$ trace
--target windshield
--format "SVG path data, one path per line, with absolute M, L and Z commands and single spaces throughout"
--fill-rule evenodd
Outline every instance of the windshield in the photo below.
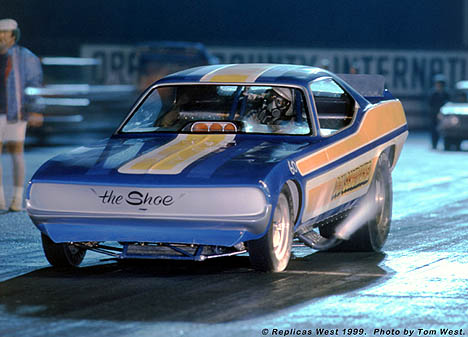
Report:
M 302 92 L 297 88 L 266 86 L 207 85 L 189 85 L 163 86 L 153 89 L 145 98 L 131 118 L 127 120 L 120 132 L 125 133 L 154 132 L 215 132 L 305 135 L 311 132 L 308 120 L 307 105 Z

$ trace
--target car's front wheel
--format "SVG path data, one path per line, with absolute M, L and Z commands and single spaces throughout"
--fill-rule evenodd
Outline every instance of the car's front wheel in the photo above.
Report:
M 283 188 L 282 192 L 280 193 L 276 207 L 275 207 L 272 221 L 267 232 L 262 238 L 248 242 L 248 248 L 250 260 L 255 269 L 270 272 L 279 272 L 284 270 L 287 266 L 289 262 L 291 254 L 293 233 L 293 217 L 290 197 L 287 188 Z
M 56 243 L 52 241 L 49 237 L 44 234 L 41 235 L 42 240 L 42 244 L 45 255 L 50 264 L 56 267 L 75 267 L 79 265 L 83 260 L 86 254 L 86 249 L 76 246 L 72 244 L 64 243 Z

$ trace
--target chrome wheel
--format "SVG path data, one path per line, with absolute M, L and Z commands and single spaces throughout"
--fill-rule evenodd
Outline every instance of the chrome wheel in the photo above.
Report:
M 290 212 L 288 202 L 285 195 L 281 194 L 279 197 L 278 203 L 275 210 L 272 223 L 273 231 L 273 239 L 272 241 L 274 254 L 279 261 L 288 253 L 288 243 L 290 227 Z
M 392 200 L 393 196 L 391 171 L 390 170 L 391 165 L 386 152 L 383 152 L 380 156 L 376 166 L 373 178 L 366 195 L 360 200 L 356 206 L 356 210 L 366 209 L 371 209 L 366 216 L 361 219 L 362 223 L 361 227 L 354 232 L 348 240 L 344 240 L 337 246 L 329 250 L 336 251 L 372 251 L 376 252 L 381 251 L 387 239 L 390 229 L 392 209 Z M 337 222 L 320 229 L 320 233 L 325 237 L 330 237 L 334 234 L 336 227 L 342 223 Z M 345 217 L 342 221 L 347 221 Z
M 375 209 L 375 214 L 371 220 L 359 231 L 358 231 L 354 237 L 355 242 L 360 250 L 373 251 L 380 251 L 386 242 L 390 229 L 392 209 L 392 200 L 393 196 L 392 185 L 392 181 L 390 169 L 390 163 L 387 154 L 383 153 L 380 157 L 375 170 L 374 177 L 368 192 L 369 197 L 369 202 L 373 202 Z
M 272 221 L 267 231 L 263 237 L 259 239 L 247 242 L 250 260 L 255 269 L 263 271 L 271 271 L 276 272 L 283 271 L 288 265 L 291 253 L 293 230 L 291 207 L 292 201 L 290 201 L 289 190 L 285 186 L 280 194 L 273 214 Z
M 375 184 L 375 200 L 374 200 L 377 212 L 375 218 L 375 229 L 378 241 L 381 242 L 385 242 L 389 232 L 390 228 L 390 216 L 386 210 L 388 210 L 388 205 L 386 205 L 390 197 L 388 194 L 389 191 L 381 174 L 377 174 Z

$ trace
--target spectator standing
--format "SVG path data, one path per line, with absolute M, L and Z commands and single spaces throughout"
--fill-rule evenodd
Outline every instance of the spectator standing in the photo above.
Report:
M 40 60 L 32 52 L 25 48 L 17 45 L 20 36 L 20 32 L 17 22 L 12 19 L 0 19 L 0 155 L 4 144 L 12 157 L 13 167 L 13 180 L 14 189 L 12 202 L 8 209 L 12 211 L 21 211 L 23 203 L 24 183 L 25 175 L 24 152 L 24 144 L 27 122 L 32 126 L 40 126 L 42 122 L 42 115 L 37 112 L 41 111 L 32 98 L 25 95 L 25 87 L 38 87 L 42 85 L 42 72 Z M 2 168 L 0 163 L 0 209 L 7 210 L 2 180 Z
M 442 106 L 450 99 L 450 95 L 446 89 L 446 84 L 445 75 L 439 74 L 434 77 L 434 85 L 430 93 L 429 97 L 430 129 L 432 149 L 436 149 L 438 144 L 439 134 L 437 129 L 438 119 L 438 114 Z

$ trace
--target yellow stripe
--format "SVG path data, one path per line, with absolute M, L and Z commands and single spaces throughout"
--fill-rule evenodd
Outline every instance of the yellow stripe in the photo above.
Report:
M 268 64 L 243 64 L 245 65 L 228 66 L 217 69 L 214 71 L 207 74 L 201 78 L 200 82 L 209 82 L 232 83 L 240 83 L 253 82 L 266 71 L 274 67 L 276 65 Z
M 204 151 L 219 144 L 225 139 L 226 135 L 188 135 L 186 139 L 184 139 L 161 151 L 155 157 L 143 159 L 130 167 L 130 169 L 137 170 L 172 170 L 177 165 L 187 161 Z
M 208 81 L 213 82 L 245 82 L 249 76 L 250 75 L 215 75 Z
M 157 156 L 152 157 L 143 159 L 137 162 L 129 168 L 131 169 L 140 170 L 148 170 L 161 161 L 161 157 L 166 158 L 164 157 L 170 156 L 180 151 L 189 146 L 192 146 L 194 141 L 203 141 L 203 138 L 197 138 L 192 135 L 188 135 L 187 138 L 180 140 L 169 147 L 157 152 Z
M 379 104 L 367 111 L 359 129 L 356 133 L 328 147 L 301 159 L 296 162 L 301 175 L 305 175 L 361 147 L 406 124 L 406 119 L 402 105 L 399 101 L 395 100 Z
M 215 146 L 220 143 L 225 139 L 225 135 L 209 135 L 211 136 L 206 136 L 196 141 L 177 152 L 172 154 L 164 159 L 155 164 L 151 168 L 151 170 L 172 170 L 176 166 L 181 163 L 188 161 L 202 152 L 206 150 Z

